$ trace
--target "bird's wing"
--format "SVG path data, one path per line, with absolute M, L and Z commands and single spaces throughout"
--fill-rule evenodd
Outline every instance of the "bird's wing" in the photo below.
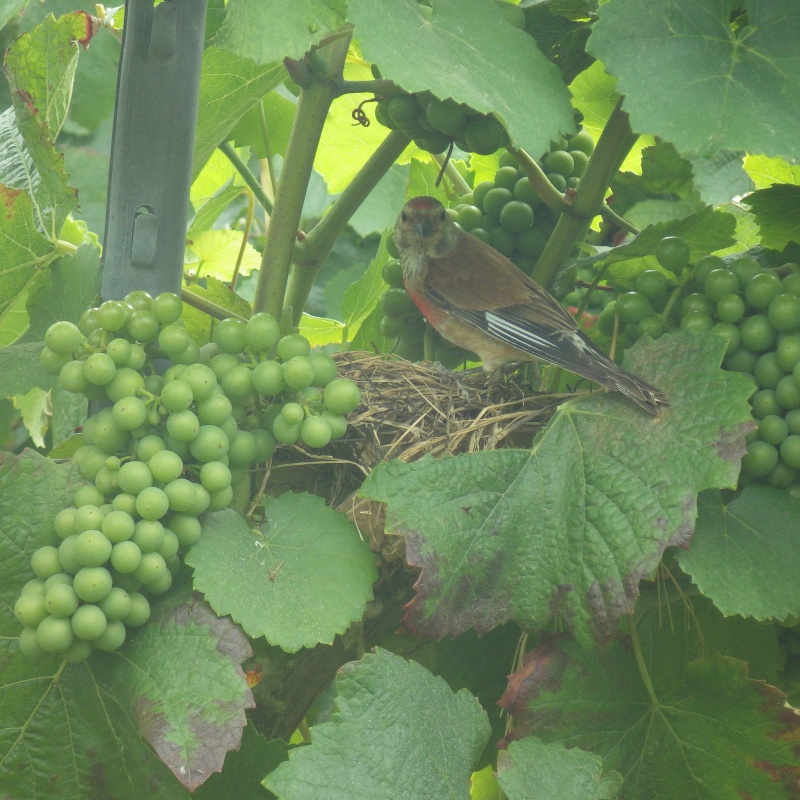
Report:
M 532 329 L 570 331 L 578 329 L 576 321 L 552 296 L 518 269 L 512 262 L 482 241 L 462 231 L 456 245 L 446 259 L 431 259 L 425 280 L 425 287 L 441 299 L 451 313 L 453 308 L 469 311 L 504 311 L 514 309 L 513 317 L 523 325 L 530 325 Z

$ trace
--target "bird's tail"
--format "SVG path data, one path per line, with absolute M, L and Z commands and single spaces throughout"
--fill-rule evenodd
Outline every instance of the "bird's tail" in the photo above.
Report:
M 609 368 L 605 379 L 598 382 L 610 389 L 620 392 L 635 402 L 652 415 L 657 415 L 661 407 L 669 406 L 669 402 L 662 392 L 650 384 L 614 364 L 609 360 Z

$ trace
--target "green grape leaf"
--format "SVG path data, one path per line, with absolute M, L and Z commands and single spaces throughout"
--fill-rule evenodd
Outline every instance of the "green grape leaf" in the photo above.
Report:
M 781 620 L 800 613 L 796 576 L 800 570 L 800 519 L 797 502 L 786 491 L 760 485 L 748 485 L 741 494 L 727 502 L 719 491 L 708 491 L 700 495 L 696 533 L 691 548 L 678 556 L 681 567 L 691 575 L 701 592 L 712 600 L 725 615 L 751 616 L 759 620 L 774 618 Z
M 313 347 L 322 346 L 330 344 L 342 345 L 345 328 L 344 324 L 338 320 L 314 316 L 303 312 L 299 325 L 299 333 L 305 337 Z
M 82 52 L 75 73 L 72 99 L 69 105 L 69 119 L 71 123 L 76 123 L 88 132 L 94 133 L 103 122 L 112 118 L 116 95 L 118 66 L 121 47 L 120 41 L 106 29 L 101 34 L 92 39 L 91 47 Z
M 81 435 L 75 433 L 76 429 L 82 427 L 88 416 L 88 399 L 83 395 L 69 392 L 62 388 L 59 382 L 54 382 L 50 392 L 52 408 L 52 416 L 50 422 L 54 447 L 48 454 L 51 458 L 67 458 L 72 456 L 79 445 L 80 440 L 74 443 L 74 439 Z
M 386 172 L 371 192 L 367 201 L 360 206 L 350 219 L 349 225 L 359 236 L 365 238 L 373 234 L 381 234 L 388 227 L 393 225 L 406 199 L 406 194 L 409 183 L 409 174 L 410 170 L 408 166 L 395 164 Z
M 579 74 L 570 85 L 574 105 L 583 115 L 582 126 L 592 134 L 593 138 L 597 141 L 619 100 L 619 96 L 616 90 L 617 80 L 605 71 L 602 61 L 595 61 L 590 67 Z M 622 163 L 619 169 L 639 174 L 641 171 L 642 152 L 655 143 L 652 135 L 640 135 Z
M 29 0 L 4 0 L 0 5 L 0 28 L 4 26 L 20 14 L 28 4 Z
M 341 305 L 341 311 L 347 328 L 349 340 L 354 341 L 362 325 L 373 312 L 380 312 L 379 303 L 382 295 L 389 287 L 382 279 L 382 269 L 390 259 L 387 244 L 388 237 L 392 235 L 390 231 L 386 231 L 381 239 L 381 243 L 375 256 L 371 261 L 363 276 L 350 286 L 344 293 Z M 377 320 L 382 316 L 382 311 Z
M 257 64 L 282 61 L 286 57 L 298 59 L 322 39 L 340 28 L 345 20 L 346 0 L 228 0 L 225 20 L 215 39 L 218 46 L 238 56 L 251 59 Z M 271 33 L 268 37 L 262 33 L 267 30 Z
M 354 796 L 379 800 L 393 800 L 401 789 L 403 800 L 461 800 L 468 796 L 471 768 L 484 748 L 489 734 L 489 726 L 483 710 L 473 696 L 464 689 L 454 694 L 443 679 L 431 675 L 424 667 L 379 649 L 375 654 L 368 654 L 359 661 L 345 664 L 336 677 L 336 712 L 332 721 L 314 726 L 312 745 L 292 750 L 288 760 L 266 777 L 265 785 L 279 797 L 295 800 L 352 800 Z
M 321 498 L 306 494 L 287 494 L 265 501 L 264 508 L 267 520 L 260 530 L 251 530 L 241 516 L 230 510 L 209 514 L 200 539 L 186 556 L 186 562 L 195 568 L 194 583 L 218 614 L 230 614 L 251 637 L 265 636 L 270 643 L 291 652 L 323 642 L 329 644 L 352 623 L 361 618 L 367 602 L 372 599 L 372 585 L 377 578 L 373 556 L 353 524 L 342 514 L 327 506 Z
M 29 320 L 26 308 L 28 297 L 28 291 L 23 291 L 7 304 L 0 313 L 0 349 L 20 340 L 28 328 Z
M 781 251 L 791 242 L 800 242 L 800 186 L 790 185 L 775 185 L 770 188 L 759 190 L 749 195 L 744 201 L 750 208 L 755 217 L 760 229 L 762 245 Z
M 248 722 L 243 731 L 240 749 L 228 752 L 222 772 L 213 775 L 192 794 L 193 800 L 221 800 L 221 798 L 235 798 L 235 800 L 267 800 L 275 797 L 262 786 L 263 777 L 288 758 L 289 746 L 282 740 L 268 740 L 256 730 L 252 722 Z
M 28 391 L 33 385 L 48 390 L 53 384 L 53 377 L 44 371 L 39 362 L 39 354 L 43 346 L 43 342 L 19 343 L 0 349 L 0 398 L 9 397 Z
M 788 163 L 780 158 L 771 158 L 760 155 L 746 155 L 743 167 L 754 183 L 757 190 L 767 188 L 774 184 L 800 184 L 800 164 Z
M 2 209 L 0 216 L 0 235 L 3 245 L 0 255 L 0 314 L 5 314 L 20 296 L 26 294 L 36 278 L 41 267 L 48 259 L 53 248 L 51 244 L 36 228 L 33 211 L 33 204 L 28 194 L 21 190 L 0 185 L 0 202 Z
M 679 333 L 629 350 L 626 367 L 662 389 L 672 404 L 657 419 L 648 416 L 623 397 L 609 393 L 562 405 L 529 450 L 495 450 L 440 460 L 427 457 L 412 463 L 378 464 L 361 488 L 362 495 L 388 504 L 386 530 L 404 536 L 408 562 L 421 569 L 416 597 L 407 608 L 406 624 L 413 632 L 434 636 L 457 635 L 471 627 L 482 633 L 512 618 L 524 629 L 539 629 L 555 618 L 585 644 L 614 632 L 620 616 L 632 608 L 639 591 L 639 582 L 656 568 L 666 546 L 688 546 L 696 513 L 696 494 L 704 488 L 735 486 L 750 416 L 747 398 L 752 389 L 743 376 L 718 370 L 724 345 L 720 339 Z
M 729 19 L 732 3 L 715 0 L 674 0 L 668 5 L 630 0 L 616 0 L 601 6 L 588 43 L 588 50 L 603 61 L 607 70 L 619 79 L 618 87 L 635 130 L 655 134 L 674 143 L 680 152 L 712 157 L 721 147 L 797 159 L 800 155 L 800 143 L 794 133 L 800 125 L 800 65 L 794 57 L 794 45 L 800 38 L 800 10 L 794 0 L 774 0 L 769 3 L 748 3 L 748 26 L 738 33 L 732 31 Z M 659 80 L 642 80 L 643 75 L 661 76 Z
M 159 602 L 147 624 L 133 635 L 124 650 L 125 658 L 116 660 L 107 688 L 116 701 L 128 708 L 140 733 L 184 786 L 192 792 L 213 773 L 221 771 L 226 752 L 238 749 L 246 722 L 244 710 L 256 705 L 240 663 L 253 654 L 247 638 L 227 617 L 219 617 L 201 597 L 179 591 Z
M 625 218 L 635 226 L 641 230 L 657 225 L 668 224 L 688 217 L 703 210 L 703 205 L 697 200 L 687 198 L 677 200 L 655 199 L 647 199 L 636 203 L 624 213 Z M 623 266 L 614 268 L 611 272 L 611 278 L 616 285 L 628 287 L 645 267 L 638 261 L 634 264 L 628 262 Z M 653 264 L 651 268 L 659 269 L 653 256 Z
M 703 203 L 714 205 L 730 202 L 733 198 L 744 195 L 753 190 L 754 184 L 744 169 L 743 163 L 744 153 L 726 149 L 722 149 L 709 158 L 696 157 L 690 158 L 693 175 L 693 183 Z
M 191 241 L 187 242 L 187 251 L 196 257 L 197 261 L 186 261 L 198 276 L 211 276 L 223 281 L 232 280 L 244 237 L 243 231 L 235 230 L 229 229 L 212 229 L 196 232 Z M 249 274 L 251 270 L 259 268 L 261 264 L 261 255 L 249 242 L 245 242 L 239 270 L 240 274 Z
M 295 115 L 296 103 L 273 90 L 261 100 L 268 136 L 268 142 L 265 141 L 261 126 L 261 115 L 257 105 L 252 106 L 240 119 L 229 135 L 230 139 L 236 147 L 252 147 L 255 155 L 260 159 L 276 154 L 285 155 Z
M 355 25 L 355 35 L 365 57 L 379 66 L 383 75 L 411 92 L 428 90 L 441 99 L 452 98 L 483 113 L 494 113 L 506 128 L 512 141 L 536 157 L 549 149 L 549 141 L 574 130 L 574 120 L 568 92 L 557 67 L 546 59 L 530 36 L 509 24 L 502 11 L 493 3 L 482 0 L 433 0 L 430 20 L 426 20 L 416 0 L 397 0 L 390 4 L 377 4 L 369 0 L 348 0 L 348 17 Z M 536 108 L 536 125 L 531 125 L 529 111 Z
M 436 180 L 441 169 L 437 163 L 431 160 L 422 160 L 415 158 L 411 160 L 410 172 L 408 178 L 407 197 L 413 197 L 425 195 L 437 198 L 447 206 L 449 199 L 443 183 L 437 186 Z M 497 169 L 497 159 L 494 159 L 490 178 L 492 180 Z M 481 182 L 476 174 L 476 185 Z M 488 159 L 490 157 L 475 157 Z M 475 159 L 474 157 L 471 161 L 471 166 Z
M 693 192 L 692 179 L 692 164 L 680 155 L 672 143 L 660 141 L 642 150 L 641 178 L 637 185 L 650 194 L 664 195 L 675 194 L 682 197 L 690 196 Z
M 100 283 L 100 254 L 99 247 L 88 244 L 80 245 L 74 256 L 63 256 L 52 262 L 47 271 L 42 274 L 28 297 L 27 310 L 30 319 L 29 338 L 34 338 L 40 341 L 44 339 L 44 335 L 49 326 L 58 320 L 66 320 L 77 323 L 82 313 L 93 305 L 99 293 Z
M 508 693 L 500 702 L 518 721 L 514 736 L 530 734 L 549 744 L 557 743 L 595 753 L 603 759 L 603 769 L 617 771 L 625 778 L 621 794 L 626 800 L 679 799 L 689 796 L 703 800 L 731 797 L 783 800 L 796 796 L 797 760 L 794 750 L 800 726 L 797 716 L 784 707 L 784 695 L 773 686 L 748 678 L 747 663 L 720 652 L 705 640 L 705 627 L 697 629 L 683 597 L 666 607 L 653 590 L 650 604 L 636 622 L 637 639 L 587 651 L 565 637 L 550 637 L 526 654 L 522 669 L 510 677 Z M 641 676 L 646 669 L 649 688 Z
M 758 225 L 755 218 L 746 207 L 739 203 L 727 203 L 720 206 L 718 210 L 732 215 L 736 221 L 736 226 L 734 236 L 735 241 L 727 247 L 718 249 L 715 254 L 722 256 L 738 253 L 738 254 L 760 244 Z
M 224 141 L 239 119 L 250 107 L 278 85 L 287 76 L 283 63 L 258 65 L 246 58 L 239 58 L 211 44 L 204 50 L 201 71 L 197 133 L 194 147 L 192 175 L 197 176 L 203 166 L 220 142 Z
M 109 665 L 119 659 L 99 654 L 84 664 L 66 665 L 54 656 L 33 663 L 22 655 L 17 644 L 20 627 L 11 610 L 22 587 L 33 576 L 29 560 L 36 548 L 56 541 L 51 524 L 56 513 L 68 505 L 76 488 L 83 482 L 72 462 L 60 463 L 28 450 L 17 456 L 0 453 L 0 563 L 2 567 L 0 594 L 0 728 L 4 731 L 0 745 L 0 782 L 5 796 L 17 798 L 86 798 L 88 789 L 109 800 L 189 800 L 189 793 L 183 791 L 166 767 L 141 740 L 129 714 L 120 707 L 119 697 L 108 690 Z
M 205 287 L 195 283 L 189 285 L 186 290 L 191 293 L 215 303 L 229 311 L 247 319 L 251 316 L 251 308 L 249 303 L 238 295 L 225 283 L 210 275 L 205 281 Z M 211 341 L 216 319 L 184 302 L 182 316 L 186 329 L 195 341 L 202 346 Z
M 36 447 L 45 448 L 44 436 L 49 428 L 49 421 L 52 411 L 49 392 L 35 386 L 25 393 L 15 395 L 12 399 L 14 407 L 20 411 L 24 425 Z
M 554 797 L 568 797 L 572 800 L 615 800 L 622 785 L 622 776 L 615 772 L 604 774 L 602 759 L 597 755 L 575 748 L 568 749 L 558 743 L 546 744 L 533 736 L 517 741 L 511 742 L 506 750 L 501 750 L 498 756 L 498 782 L 509 800 L 549 800 Z

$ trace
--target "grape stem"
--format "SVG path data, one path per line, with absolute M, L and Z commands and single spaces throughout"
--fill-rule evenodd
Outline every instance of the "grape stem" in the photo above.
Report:
M 663 310 L 659 316 L 662 322 L 666 325 L 673 308 L 683 292 L 684 287 L 684 283 L 679 283 L 675 288 Z
M 549 207 L 559 212 L 564 210 L 565 206 L 564 196 L 549 180 L 539 164 L 524 150 L 510 146 L 505 149 L 516 158 L 529 180 L 531 187 L 539 198 Z
M 337 96 L 353 93 L 364 93 L 371 94 L 378 97 L 384 97 L 389 93 L 397 91 L 397 86 L 392 80 L 383 79 L 352 81 L 342 79 L 337 86 Z
M 655 692 L 650 675 L 644 660 L 641 645 L 635 620 L 633 614 L 628 614 L 629 626 L 629 630 L 632 647 L 641 679 L 652 702 L 654 708 L 659 708 L 661 704 Z
M 233 274 L 231 278 L 230 285 L 231 290 L 235 292 L 242 263 L 253 222 L 255 208 L 254 195 L 251 190 L 247 192 L 248 206 L 247 216 L 242 234 L 242 241 L 238 252 Z
M 218 145 L 218 149 L 228 158 L 234 167 L 241 176 L 255 197 L 268 214 L 272 214 L 273 204 L 266 194 L 257 178 L 247 166 L 229 142 L 223 142 Z
M 233 317 L 246 322 L 247 318 L 209 300 L 191 292 L 186 289 L 181 289 L 181 298 L 183 302 L 217 319 L 223 319 Z
M 445 174 L 450 181 L 456 191 L 459 195 L 463 195 L 472 191 L 472 189 L 460 173 L 451 158 L 450 160 L 448 157 L 445 164 L 445 156 L 440 154 L 432 156 L 438 165 L 439 163 L 440 169 L 444 164 L 445 170 Z
M 615 224 L 633 235 L 638 235 L 641 231 L 626 219 L 612 210 L 610 206 L 604 202 L 600 212 L 601 217 L 608 222 Z

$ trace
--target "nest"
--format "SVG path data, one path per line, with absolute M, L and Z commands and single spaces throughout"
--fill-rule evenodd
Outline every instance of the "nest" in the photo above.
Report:
M 355 492 L 372 469 L 379 463 L 395 459 L 411 461 L 428 454 L 438 457 L 494 449 L 505 446 L 529 446 L 536 431 L 548 422 L 556 406 L 570 395 L 533 393 L 525 385 L 521 371 L 489 375 L 481 371 L 451 372 L 431 362 L 415 363 L 394 357 L 361 352 L 335 354 L 340 376 L 356 381 L 361 391 L 362 403 L 348 419 L 349 425 L 346 437 L 333 443 L 326 454 L 321 454 L 296 446 L 280 449 L 273 461 L 270 479 L 276 489 L 297 489 L 302 486 L 324 496 L 355 520 L 377 549 L 382 541 L 382 516 L 372 504 L 356 497 Z

